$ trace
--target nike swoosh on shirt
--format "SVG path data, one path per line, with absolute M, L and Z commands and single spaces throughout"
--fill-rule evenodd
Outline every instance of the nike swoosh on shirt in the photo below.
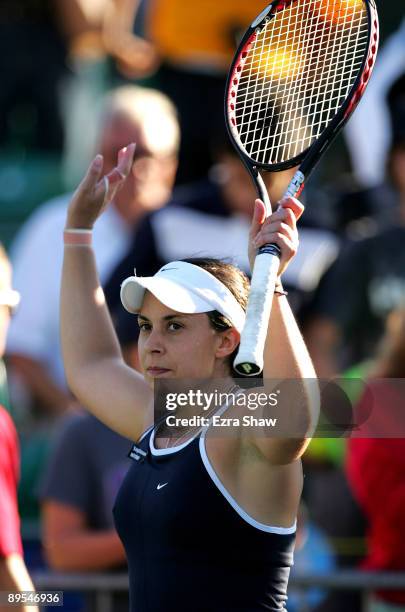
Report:
M 163 484 L 158 484 L 157 486 L 157 490 L 159 490 L 166 486 L 169 483 L 167 482 Z

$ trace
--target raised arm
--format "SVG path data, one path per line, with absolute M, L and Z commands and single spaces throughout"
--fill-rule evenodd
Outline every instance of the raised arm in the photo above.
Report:
M 91 233 L 76 233 L 67 231 L 66 235 L 61 292 L 61 341 L 67 381 L 73 393 L 84 406 L 109 427 L 129 439 L 136 440 L 144 429 L 146 416 L 151 400 L 151 393 L 142 377 L 124 363 L 119 345 L 104 298 L 97 274 L 94 255 L 90 243 Z M 103 159 L 100 155 L 94 159 L 85 177 L 74 195 L 69 207 L 66 226 L 67 230 L 91 230 L 95 221 L 123 183 L 131 168 L 135 145 L 130 145 L 119 153 L 118 166 L 107 176 L 102 178 Z
M 106 49 L 116 61 L 119 69 L 127 78 L 146 78 L 156 71 L 160 63 L 160 59 L 153 43 L 141 37 L 134 34 L 133 27 L 141 2 L 137 0 L 113 0 L 109 4 L 105 15 L 103 29 L 103 41 Z
M 277 463 L 288 463 L 297 459 L 302 455 L 309 443 L 310 433 L 316 425 L 319 411 L 319 398 L 315 371 L 307 349 L 286 297 L 277 292 L 274 297 L 265 348 L 263 377 L 267 388 L 266 381 L 279 381 L 281 386 L 281 395 L 279 399 L 280 410 L 288 411 L 288 419 L 282 417 L 282 427 L 288 422 L 292 432 L 302 432 L 303 435 L 289 438 L 259 436 L 254 442 L 266 456 Z M 255 212 L 250 233 L 249 248 L 250 261 L 252 266 L 257 248 L 265 244 L 276 243 L 280 247 L 282 254 L 276 290 L 282 290 L 281 279 L 283 273 L 297 251 L 298 245 L 298 234 L 296 224 L 304 209 L 298 200 L 291 198 L 282 201 L 277 211 L 265 221 L 265 208 L 260 200 L 256 201 Z

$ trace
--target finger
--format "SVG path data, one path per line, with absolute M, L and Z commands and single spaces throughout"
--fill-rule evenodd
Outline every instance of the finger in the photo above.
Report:
M 110 190 L 110 183 L 109 179 L 107 175 L 106 175 L 100 179 L 96 186 L 95 193 L 96 198 L 98 199 L 102 199 L 104 205 L 107 202 Z
M 108 176 L 104 176 L 103 178 L 103 182 L 104 192 L 103 199 L 104 205 L 107 201 L 108 203 L 108 197 L 110 189 L 110 182 Z
M 131 170 L 134 159 L 134 156 L 136 147 L 136 143 L 132 143 L 121 150 L 118 155 L 118 164 L 117 168 L 124 177 L 128 176 Z
M 126 175 L 125 175 L 116 167 L 104 178 L 107 178 L 109 182 L 109 185 L 114 186 L 118 183 L 122 182 L 126 179 Z
M 288 224 L 281 222 L 274 227 L 274 228 L 270 226 L 268 229 L 270 233 L 279 233 L 284 235 L 290 239 L 292 241 L 293 241 L 299 238 L 298 237 L 297 231 L 292 229 Z M 262 231 L 264 236 L 265 238 L 266 236 L 266 232 Z
M 265 241 L 260 241 L 258 248 L 267 244 L 275 244 L 279 246 L 281 250 L 282 255 L 282 259 L 284 259 L 294 256 L 298 249 L 298 243 L 285 235 L 279 232 L 275 232 L 268 235 Z
M 266 218 L 266 208 L 262 200 L 256 198 L 253 216 L 250 231 L 250 237 L 252 238 L 256 236 L 263 224 Z
M 103 159 L 102 155 L 97 155 L 93 160 L 90 165 L 80 185 L 81 189 L 88 191 L 94 188 L 98 181 L 100 177 L 102 171 L 103 163 Z
M 130 172 L 133 161 L 134 154 L 135 148 L 135 144 L 131 143 L 128 147 L 125 147 L 120 150 L 118 154 L 118 163 L 116 167 L 107 175 L 109 180 L 110 186 L 113 187 L 118 184 L 124 182 Z
M 261 230 L 254 240 L 254 245 L 258 248 L 266 244 L 269 244 L 273 236 L 277 234 L 284 235 L 291 243 L 298 242 L 298 234 L 291 227 L 286 224 L 281 222 L 277 222 L 272 225 Z
M 296 228 L 297 220 L 293 211 L 289 208 L 283 208 L 279 207 L 277 211 L 268 217 L 263 224 L 263 228 L 271 225 L 276 222 L 283 222 L 290 226 L 294 231 Z
M 118 157 L 119 163 L 124 160 L 128 159 L 132 164 L 135 150 L 136 150 L 136 143 L 133 142 L 128 145 L 119 151 Z
M 280 206 L 283 209 L 290 209 L 293 213 L 297 221 L 301 217 L 305 209 L 302 203 L 296 198 L 289 197 L 282 200 L 281 199 Z
M 289 226 L 291 228 L 295 230 L 297 226 L 297 219 L 294 212 L 291 208 L 280 208 L 279 210 L 283 222 Z

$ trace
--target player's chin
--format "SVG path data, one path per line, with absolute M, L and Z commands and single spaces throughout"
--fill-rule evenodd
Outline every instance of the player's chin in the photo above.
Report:
M 143 372 L 144 379 L 149 388 L 153 391 L 157 388 L 156 385 L 159 385 L 159 381 L 162 380 L 173 379 L 176 377 L 171 373 L 166 373 L 152 376 L 146 372 Z

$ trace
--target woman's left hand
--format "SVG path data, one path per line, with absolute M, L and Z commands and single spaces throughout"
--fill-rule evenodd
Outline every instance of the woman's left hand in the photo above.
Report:
M 281 201 L 277 210 L 266 219 L 266 209 L 264 204 L 260 199 L 256 199 L 253 219 L 249 235 L 249 259 L 251 270 L 253 271 L 254 262 L 258 249 L 267 244 L 277 244 L 281 251 L 280 268 L 279 266 L 278 277 L 282 275 L 288 265 L 295 255 L 298 249 L 299 240 L 298 236 L 297 223 L 304 211 L 304 206 L 295 198 L 286 198 Z

